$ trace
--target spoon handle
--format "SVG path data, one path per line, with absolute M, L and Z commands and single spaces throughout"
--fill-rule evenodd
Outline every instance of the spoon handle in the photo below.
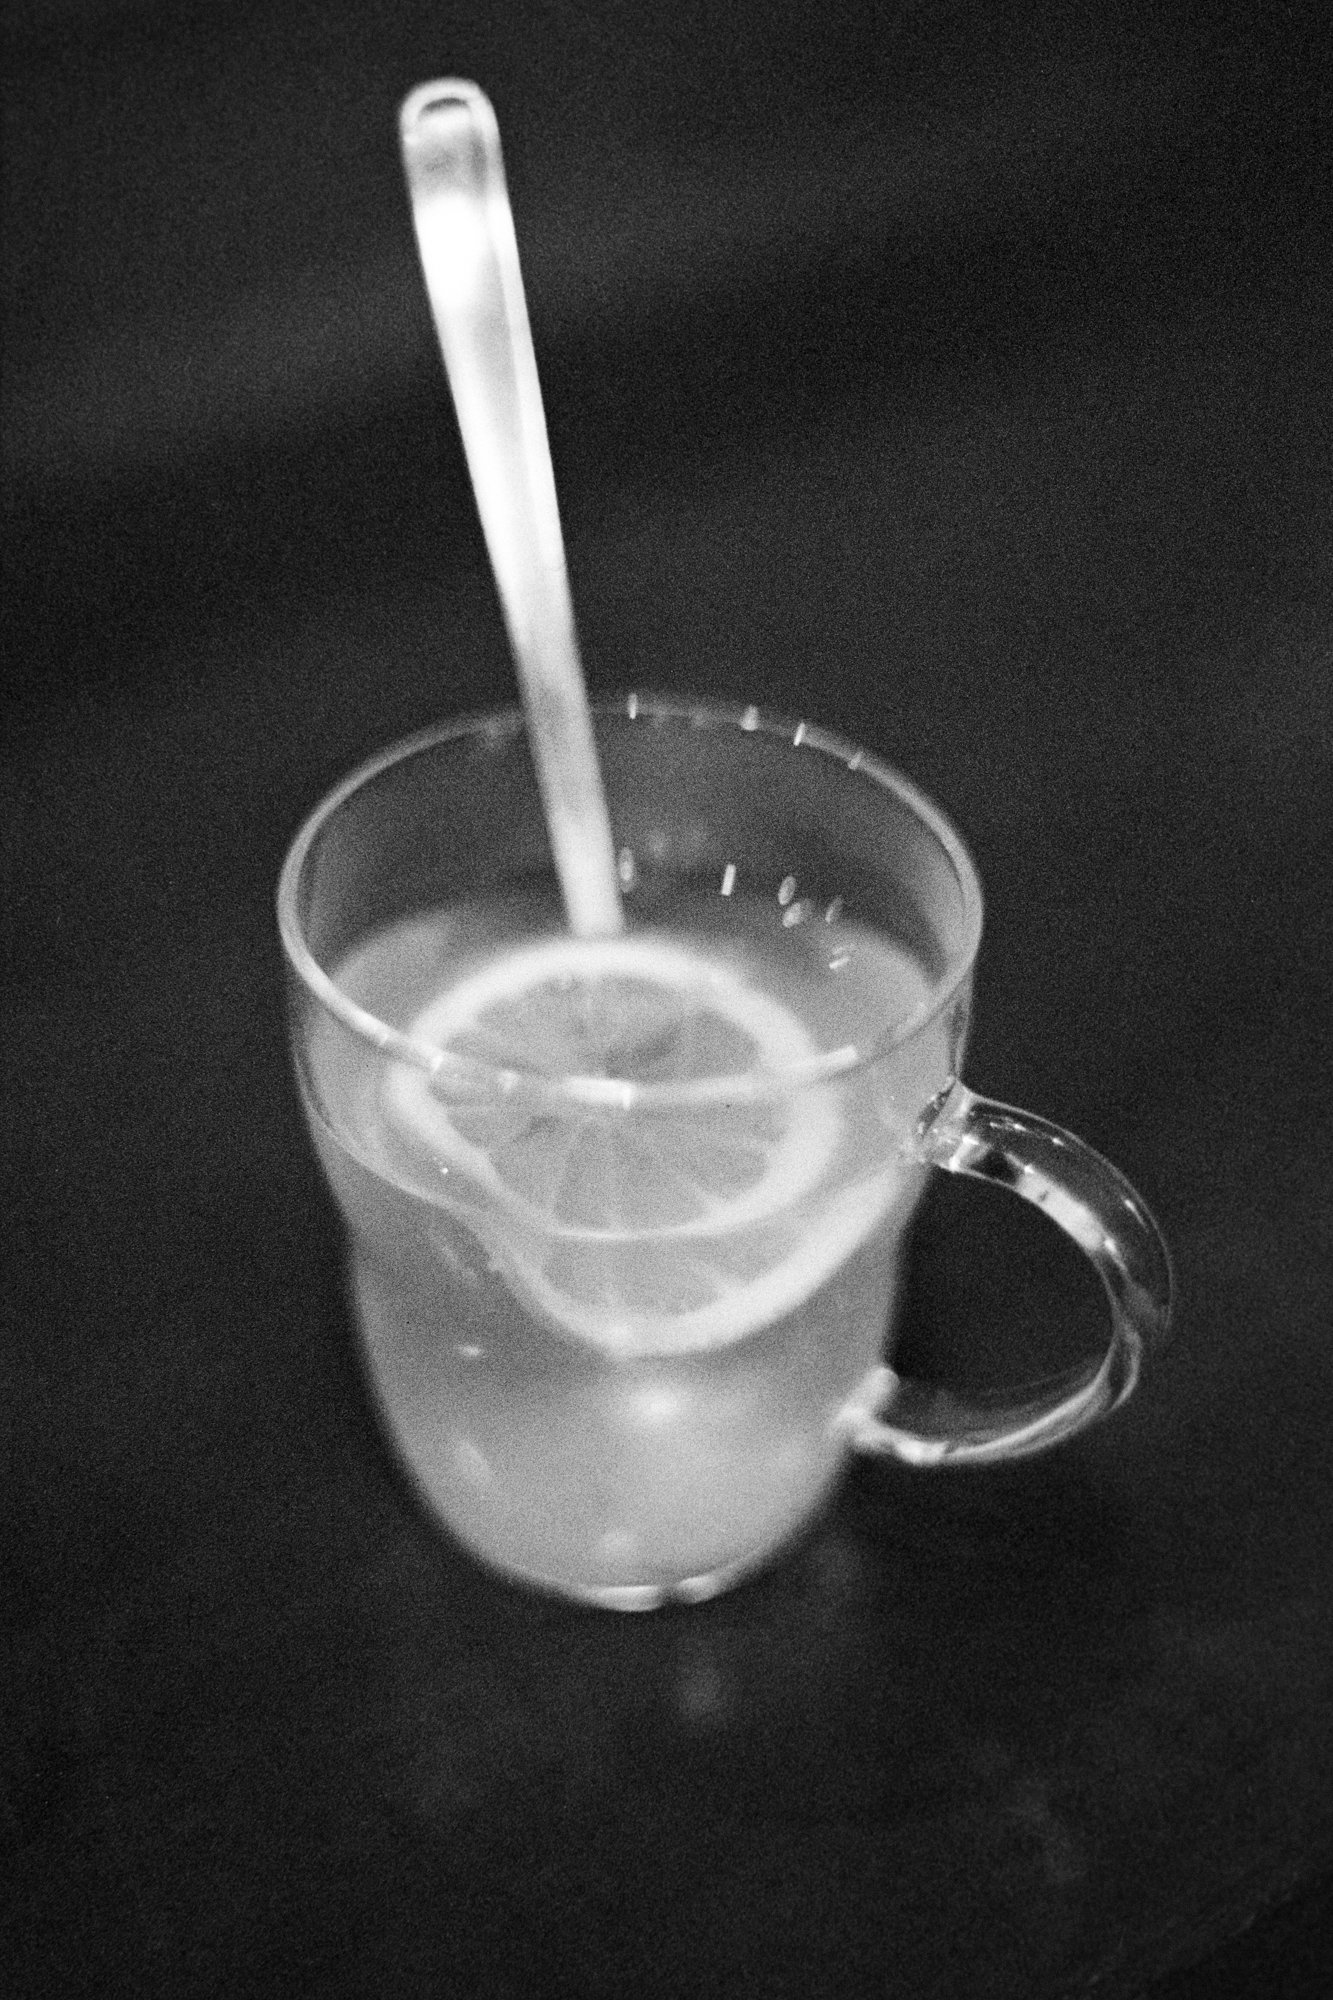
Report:
M 536 770 L 569 921 L 576 935 L 606 935 L 624 928 L 614 848 L 587 705 L 540 388 L 494 111 L 484 94 L 471 82 L 449 79 L 422 85 L 407 97 L 399 114 L 402 153 L 427 291 L 453 397 L 473 487 L 518 672 Z

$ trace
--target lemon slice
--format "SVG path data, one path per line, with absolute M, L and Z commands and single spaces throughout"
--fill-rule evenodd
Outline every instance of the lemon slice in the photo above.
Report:
M 843 1138 L 844 1115 L 835 1088 L 823 1083 L 748 1101 L 672 1108 L 659 1090 L 648 1105 L 598 1106 L 523 1091 L 464 1103 L 444 1101 L 425 1074 L 399 1064 L 386 1082 L 386 1110 L 401 1136 L 427 1151 L 440 1170 L 440 1197 L 466 1219 L 530 1307 L 578 1338 L 625 1353 L 672 1352 L 731 1341 L 802 1303 L 868 1231 L 889 1198 L 885 1179 L 838 1202 L 819 1198 Z M 818 1056 L 818 1044 L 797 1015 L 730 965 L 665 937 L 640 935 L 589 941 L 554 936 L 499 954 L 435 998 L 412 1022 L 411 1037 L 488 1066 L 550 1080 L 573 1075 L 611 1077 L 632 1085 L 666 1085 L 783 1069 Z

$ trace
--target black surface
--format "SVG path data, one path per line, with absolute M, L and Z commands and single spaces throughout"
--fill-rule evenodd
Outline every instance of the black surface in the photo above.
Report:
M 1145 7 L 866 11 L 810 41 L 804 9 L 543 11 L 522 27 L 424 8 L 159 9 L 50 3 L 11 16 L 7 154 L 8 721 L 5 757 L 5 1740 L 0 1782 L 10 1992 L 607 1994 L 1323 1995 L 1333 1967 L 1333 1322 L 1330 1077 L 1333 623 L 1325 49 L 1303 15 L 1196 6 L 1161 26 Z M 830 1515 L 781 1569 L 709 1607 L 626 1620 L 511 1593 L 435 1537 L 400 1489 L 364 1410 L 340 1287 L 337 1238 L 287 1078 L 271 888 L 296 821 L 353 760 L 416 723 L 506 697 L 509 670 L 418 294 L 392 142 L 395 99 L 425 74 L 476 73 L 498 99 L 527 263 L 591 681 L 740 693 L 860 736 L 933 790 L 970 837 L 989 897 L 970 1081 L 1067 1122 L 1125 1167 L 1159 1211 L 1182 1282 L 1178 1340 L 1120 1418 L 1056 1456 L 973 1478 L 857 1467 Z M 1019 1205 L 950 1185 L 933 1198 L 916 1245 L 906 1351 L 946 1381 L 1001 1374 L 1036 1324 L 1094 1341 L 1102 1307 L 1077 1258 Z

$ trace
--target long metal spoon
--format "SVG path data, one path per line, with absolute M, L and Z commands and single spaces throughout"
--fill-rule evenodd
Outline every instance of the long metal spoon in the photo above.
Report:
M 517 669 L 540 791 L 570 927 L 576 935 L 597 937 L 624 929 L 614 849 L 580 662 L 552 465 L 495 115 L 486 96 L 470 81 L 447 79 L 421 85 L 404 100 L 399 117 L 402 153 L 426 285 L 462 435 L 465 453 Z

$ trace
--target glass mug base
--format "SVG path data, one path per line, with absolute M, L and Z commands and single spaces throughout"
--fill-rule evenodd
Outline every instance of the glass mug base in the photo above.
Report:
M 509 1567 L 492 1549 L 474 1546 L 451 1530 L 459 1545 L 487 1568 L 528 1589 L 598 1609 L 626 1613 L 652 1612 L 673 1605 L 687 1607 L 705 1603 L 775 1566 L 811 1528 L 817 1514 L 795 1526 L 786 1537 L 710 1571 L 663 1582 L 612 1584 L 583 1583 Z M 833 1494 L 831 1485 L 825 1499 Z
M 365 1370 L 385 1437 L 428 1516 L 486 1565 L 532 1587 L 623 1611 L 705 1601 L 778 1558 L 824 1509 L 841 1476 L 852 1444 L 853 1418 L 865 1405 L 884 1346 L 883 1304 L 896 1296 L 902 1224 L 891 1239 L 866 1245 L 819 1298 L 729 1347 L 621 1359 L 583 1346 L 530 1321 L 496 1273 L 444 1298 L 439 1287 L 354 1255 L 349 1286 Z

